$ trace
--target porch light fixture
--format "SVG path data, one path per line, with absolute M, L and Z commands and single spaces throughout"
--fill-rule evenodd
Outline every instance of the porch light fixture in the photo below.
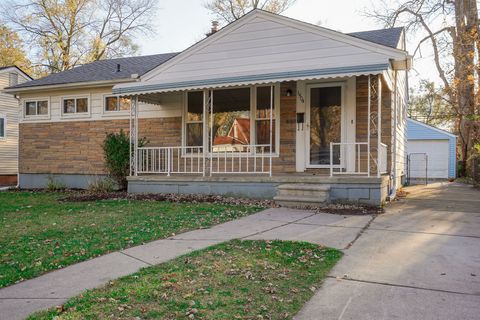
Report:
M 293 91 L 291 89 L 287 89 L 286 94 L 287 98 L 288 97 L 292 96 Z

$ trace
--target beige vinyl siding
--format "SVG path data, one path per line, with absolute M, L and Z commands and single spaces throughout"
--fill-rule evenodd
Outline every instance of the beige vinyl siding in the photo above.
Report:
M 112 85 L 108 87 L 46 91 L 34 93 L 26 93 L 21 95 L 21 99 L 22 109 L 21 113 L 22 117 L 21 122 L 52 122 L 65 121 L 96 120 L 129 119 L 129 111 L 124 111 L 104 112 L 104 101 L 106 96 L 111 96 L 112 92 Z M 181 117 L 183 108 L 183 95 L 179 92 L 174 93 L 164 94 L 160 95 L 160 105 L 154 104 L 139 103 L 139 118 L 152 118 Z M 62 115 L 62 99 L 66 97 L 88 97 L 89 101 L 89 110 L 88 114 L 71 114 L 67 116 Z M 23 108 L 26 100 L 49 100 L 49 117 L 25 117 Z
M 2 89 L 9 86 L 9 76 L 11 71 L 7 70 L 0 73 L 0 114 L 6 115 L 6 139 L 0 139 L 0 175 L 4 175 L 17 174 L 18 170 L 18 131 L 19 109 L 19 102 L 12 94 L 2 93 Z M 21 83 L 27 81 L 22 75 L 18 75 L 18 82 Z
M 397 187 L 400 187 L 401 182 L 400 177 L 406 175 L 406 140 L 406 110 L 408 106 L 407 96 L 406 77 L 406 71 L 397 71 L 397 81 L 395 90 L 397 90 L 397 104 L 396 102 L 397 114 L 396 125 L 393 132 L 396 136 L 396 158 L 395 162 L 396 166 L 396 170 L 395 174 L 400 179 L 397 179 Z
M 291 24 L 272 20 L 265 17 L 258 17 L 227 32 L 216 40 L 203 46 L 200 44 L 194 54 L 186 55 L 169 64 L 169 62 L 144 77 L 145 81 L 171 82 L 228 77 L 276 72 L 280 70 L 284 72 L 289 71 L 340 67 L 386 63 L 393 57 L 379 50 L 374 50 L 351 44 L 336 38 L 330 34 L 317 31 L 303 30 Z

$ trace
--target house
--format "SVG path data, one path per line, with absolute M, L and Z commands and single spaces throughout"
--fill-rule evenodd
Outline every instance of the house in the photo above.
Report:
M 19 104 L 18 100 L 14 95 L 2 92 L 2 90 L 7 87 L 12 86 L 32 80 L 29 76 L 16 66 L 8 66 L 4 67 L 0 67 L 0 186 L 9 186 L 17 184 L 18 162 L 18 132 L 19 110 Z
M 378 204 L 394 194 L 405 172 L 405 131 L 407 96 L 407 72 L 411 64 L 411 58 L 406 51 L 403 28 L 396 28 L 346 34 L 260 10 L 255 10 L 180 53 L 164 54 L 99 61 L 7 89 L 21 97 L 23 115 L 20 126 L 20 186 L 25 187 L 42 187 L 51 176 L 73 187 L 86 187 L 91 180 L 105 173 L 101 144 L 106 133 L 123 129 L 129 132 L 132 143 L 131 169 L 128 186 L 130 192 L 210 193 L 272 198 L 282 202 L 356 201 Z M 218 138 L 229 131 L 232 119 L 242 119 L 244 132 L 240 148 L 215 148 L 216 141 L 225 145 L 226 138 Z M 137 140 L 145 136 L 150 143 L 139 148 Z M 47 104 L 47 109 L 42 111 L 37 107 Z
M 407 141 L 408 177 L 411 179 L 447 179 L 456 177 L 456 136 L 451 133 L 410 118 L 407 118 Z

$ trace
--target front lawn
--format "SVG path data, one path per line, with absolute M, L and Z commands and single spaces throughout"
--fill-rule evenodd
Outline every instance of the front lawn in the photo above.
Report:
M 59 202 L 58 198 L 66 196 L 61 193 L 27 192 L 0 192 L 0 288 L 22 280 L 35 277 L 43 273 L 95 257 L 107 253 L 147 242 L 156 239 L 164 238 L 193 229 L 203 228 L 251 214 L 262 209 L 254 206 L 199 203 L 201 204 L 127 200 L 108 200 L 89 202 Z
M 111 282 L 105 287 L 88 291 L 76 298 L 71 299 L 61 307 L 32 315 L 29 319 L 214 319 L 291 319 L 311 296 L 341 256 L 341 251 L 307 243 L 280 241 L 244 241 L 234 240 L 186 255 L 160 265 L 143 269 L 137 273 Z

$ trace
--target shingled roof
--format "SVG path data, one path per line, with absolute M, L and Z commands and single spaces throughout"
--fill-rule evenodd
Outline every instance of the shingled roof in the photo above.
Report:
M 137 74 L 140 76 L 153 69 L 179 53 L 167 53 L 163 54 L 112 59 L 106 60 L 101 60 L 90 63 L 62 72 L 52 74 L 43 78 L 24 83 L 11 87 L 12 88 L 20 88 L 74 83 L 85 82 L 130 79 L 132 74 Z
M 43 86 L 75 83 L 129 79 L 133 73 L 140 76 L 162 64 L 179 53 L 165 53 L 163 54 L 112 59 L 97 61 L 77 67 L 67 71 L 52 74 L 43 78 L 23 83 L 9 88 L 23 88 Z M 396 28 L 392 28 L 350 33 L 348 35 L 385 46 L 396 48 L 399 42 L 403 29 L 400 27 Z M 118 72 L 118 64 L 120 69 Z
M 394 48 L 397 48 L 402 33 L 404 28 L 402 27 L 395 27 L 397 28 L 380 29 L 360 32 L 348 33 L 348 35 L 368 41 L 383 45 Z

